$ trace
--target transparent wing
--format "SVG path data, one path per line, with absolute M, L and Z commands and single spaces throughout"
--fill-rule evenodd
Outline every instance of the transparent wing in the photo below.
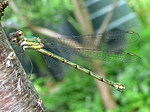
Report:
M 96 41 L 95 43 L 96 38 L 100 38 L 100 40 L 98 44 L 98 48 L 99 46 L 101 47 L 111 46 L 111 45 L 119 43 L 126 45 L 131 44 L 136 41 L 140 38 L 138 34 L 138 33 L 131 31 L 112 31 L 114 32 L 110 32 L 104 33 L 94 34 L 79 36 L 65 36 L 65 39 L 63 36 L 59 37 L 56 39 L 51 41 L 49 44 L 50 47 L 59 47 L 59 45 L 61 45 L 65 43 L 70 43 L 70 45 L 78 47 L 78 43 L 82 44 L 82 48 L 83 47 L 87 48 L 88 46 L 92 47 L 96 47 L 95 46 Z M 102 49 L 104 48 L 100 48 Z
M 140 57 L 134 54 L 122 52 L 114 51 L 112 49 L 113 46 L 116 45 L 120 44 L 125 45 L 131 44 L 139 39 L 139 37 L 138 33 L 131 31 L 112 31 L 114 32 L 101 33 L 93 35 L 75 36 L 70 36 L 63 38 L 65 37 L 59 37 L 55 40 L 53 40 L 47 43 L 45 43 L 45 47 L 48 48 L 50 48 L 54 50 L 59 50 L 59 52 L 63 54 L 64 53 L 73 54 L 87 57 L 92 59 L 108 61 L 113 61 L 130 62 L 138 62 L 140 59 L 141 61 Z M 98 39 L 100 36 L 101 40 L 102 41 L 100 41 L 98 50 L 94 49 L 91 49 L 95 47 L 93 47 L 90 49 L 86 47 L 91 46 L 95 46 L 94 41 L 97 37 Z M 72 44 L 77 48 L 74 48 L 68 47 L 63 44 L 66 42 Z M 83 45 L 82 47 L 78 47 L 78 43 L 82 44 Z
M 96 60 L 111 61 L 127 62 L 138 62 L 142 59 L 140 57 L 133 53 L 120 52 L 110 51 L 100 51 L 93 49 L 88 49 L 76 48 L 72 48 L 63 47 L 59 48 L 59 53 L 62 54 L 71 54 L 81 56 L 88 58 L 94 59 Z

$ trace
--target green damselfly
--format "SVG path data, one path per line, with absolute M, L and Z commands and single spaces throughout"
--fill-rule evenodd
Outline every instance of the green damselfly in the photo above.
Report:
M 104 36 L 106 37 L 104 40 L 102 39 L 103 44 L 102 45 L 103 50 L 101 51 L 100 51 L 93 49 L 93 46 L 90 46 L 90 48 L 86 49 L 85 48 L 80 46 L 77 48 L 71 48 L 63 47 L 59 44 L 55 44 L 56 42 L 61 43 L 65 42 L 64 43 L 70 45 L 76 46 L 78 43 L 70 41 L 72 40 L 70 39 L 76 40 L 74 39 L 79 39 L 79 36 L 76 37 L 76 36 L 66 39 L 66 40 L 62 37 L 59 38 L 59 37 L 54 41 L 53 41 L 49 44 L 50 46 L 55 48 L 58 47 L 61 49 L 65 49 L 66 50 L 65 52 L 71 53 L 75 53 L 80 54 L 84 56 L 89 57 L 93 59 L 98 59 L 114 61 L 118 60 L 120 61 L 127 62 L 125 61 L 138 62 L 140 59 L 141 58 L 132 53 L 127 53 L 123 52 L 119 54 L 114 52 L 115 51 L 107 51 L 106 48 L 106 42 L 108 42 L 110 40 L 116 41 L 116 42 L 120 41 L 122 42 L 131 43 L 135 41 L 135 40 L 139 38 L 139 36 L 137 33 L 130 31 L 125 32 L 123 31 L 124 32 L 119 32 L 116 34 L 112 32 L 100 34 L 92 35 L 85 35 L 85 40 L 87 45 L 84 46 L 90 45 L 94 45 L 91 40 L 89 42 L 88 39 L 90 37 L 94 37 L 99 36 L 99 37 Z M 74 67 L 74 68 L 84 72 L 89 75 L 109 85 L 122 92 L 125 88 L 125 86 L 119 83 L 116 83 L 105 78 L 83 67 L 66 59 L 51 52 L 45 49 L 44 48 L 44 44 L 40 38 L 38 37 L 32 37 L 24 36 L 24 33 L 21 31 L 15 31 L 17 32 L 10 33 L 10 41 L 14 44 L 21 47 L 25 52 L 25 49 L 30 49 L 35 50 L 49 57 L 51 57 L 71 66 Z M 125 36 L 125 40 L 119 36 Z M 132 35 L 131 37 L 127 35 Z M 115 38 L 118 37 L 120 37 L 117 39 Z M 80 41 L 82 40 L 77 40 Z

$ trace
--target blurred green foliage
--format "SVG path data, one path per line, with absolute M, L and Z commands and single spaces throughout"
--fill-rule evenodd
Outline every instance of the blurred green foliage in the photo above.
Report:
M 49 110 L 53 112 L 66 112 L 70 111 L 77 112 L 88 112 L 89 110 L 92 111 L 97 112 L 95 111 L 102 110 L 98 112 L 103 112 L 103 107 L 98 106 L 98 105 L 102 105 L 98 92 L 94 83 L 91 77 L 87 77 L 87 75 L 77 70 L 70 67 L 69 66 L 69 71 L 67 72 L 65 76 L 64 81 L 59 83 L 50 81 L 46 79 L 41 80 L 41 78 L 35 79 L 37 80 L 33 82 L 35 86 L 35 87 L 42 84 L 44 82 L 45 85 L 41 86 L 48 89 L 40 89 L 38 90 L 40 91 L 36 90 L 40 93 L 44 103 Z M 87 64 L 86 62 L 82 62 L 80 61 L 79 63 L 83 65 Z M 46 85 L 52 86 L 50 88 L 47 86 Z M 77 59 L 76 61 L 78 62 L 80 60 Z M 38 80 L 39 80 L 41 81 L 37 81 Z M 37 83 L 38 82 L 40 83 Z M 84 86 L 81 86 L 82 85 Z
M 32 32 L 29 33 L 28 29 L 26 28 L 25 23 L 21 20 L 19 15 L 23 16 L 26 20 L 29 19 L 31 23 L 37 26 L 45 27 L 46 28 L 50 28 L 57 31 L 59 23 L 60 25 L 64 19 L 67 19 L 71 13 L 73 9 L 72 8 L 72 4 L 71 6 L 70 0 L 63 0 L 65 1 L 59 0 L 56 1 L 52 0 L 45 0 L 37 1 L 39 0 L 33 1 L 29 0 L 23 1 L 25 0 L 19 0 L 14 2 L 17 7 L 19 12 L 18 12 L 19 14 L 12 13 L 12 7 L 16 12 L 16 8 L 15 6 L 10 4 L 11 5 L 11 9 L 10 7 L 6 8 L 5 12 L 6 12 L 4 17 L 2 18 L 2 22 L 3 21 L 11 27 L 12 25 L 12 27 L 16 26 L 17 30 L 18 29 L 22 28 L 21 29 L 27 33 L 25 34 L 31 34 Z
M 149 64 L 149 60 L 150 42 L 149 44 L 150 39 L 149 37 L 150 33 L 150 31 L 149 33 L 150 28 L 148 28 L 143 30 L 140 34 L 141 36 L 140 41 L 139 41 L 133 45 L 135 46 L 131 48 L 130 47 L 131 51 L 136 51 L 136 54 L 140 55 L 141 59 L 142 58 L 141 62 L 135 63 L 110 63 L 108 62 L 104 63 L 104 68 L 106 72 L 106 74 L 108 74 L 107 78 L 108 78 L 115 81 L 117 77 L 117 81 L 120 82 L 126 86 L 125 92 L 121 93 L 110 87 L 112 90 L 115 100 L 118 104 L 118 106 L 113 110 L 107 111 L 110 112 L 149 112 L 150 108 L 150 99 L 149 95 L 150 87 L 149 88 L 150 82 L 149 78 L 150 76 Z M 66 74 L 63 83 L 52 83 L 57 84 L 52 88 L 48 88 L 44 91 L 41 89 L 42 91 L 38 91 L 42 96 L 43 101 L 47 108 L 53 112 L 91 112 L 91 111 L 96 112 L 107 112 L 104 108 L 100 99 L 101 99 L 94 83 L 93 82 L 92 78 L 79 71 L 73 69 L 69 69 L 69 70 Z M 87 65 L 87 63 L 86 62 L 82 62 L 78 60 L 74 60 L 81 65 Z M 53 91 L 53 88 L 58 89 L 54 93 L 49 91 Z M 45 88 L 46 88 L 46 85 L 44 85 L 39 87 Z M 42 79 L 38 79 L 36 80 L 40 80 Z
M 137 15 L 144 27 L 141 32 L 138 32 L 141 37 L 139 41 L 130 47 L 130 51 L 131 51 L 137 54 L 142 58 L 141 62 L 135 63 L 114 63 L 104 62 L 104 67 L 106 74 L 108 74 L 107 78 L 112 80 L 116 80 L 124 84 L 126 88 L 125 92 L 121 93 L 110 87 L 113 93 L 114 98 L 118 105 L 115 109 L 107 112 L 149 112 L 150 108 L 150 99 L 149 95 L 150 87 L 149 88 L 150 82 L 149 78 L 150 76 L 149 62 L 150 58 L 150 42 L 149 44 L 150 38 L 149 39 L 150 32 L 150 28 L 147 22 L 150 13 L 149 9 L 150 3 L 146 0 L 143 3 L 143 0 L 128 0 L 129 5 L 130 5 Z M 51 112 L 106 112 L 102 104 L 102 101 L 94 83 L 93 79 L 89 76 L 79 71 L 69 68 L 69 70 L 65 73 L 65 77 L 63 82 L 56 82 L 48 77 L 42 77 L 32 80 L 34 85 L 36 89 L 40 95 L 46 108 Z M 19 7 L 20 13 L 26 17 L 26 13 L 31 20 L 33 25 L 41 26 L 55 30 L 57 29 L 57 25 L 61 23 L 64 19 L 68 18 L 74 22 L 76 22 L 69 18 L 72 14 L 72 6 L 69 0 L 40 0 L 42 1 L 34 0 L 35 1 L 28 0 L 24 1 L 20 0 L 16 2 L 17 7 Z M 15 15 L 9 7 L 8 7 L 3 18 L 3 22 L 13 23 L 20 29 L 24 31 L 28 35 L 40 35 L 34 34 L 29 29 L 25 27 L 24 23 L 19 20 L 17 15 Z M 81 65 L 87 65 L 90 69 L 90 65 L 80 59 L 80 62 L 78 59 L 73 61 Z M 45 71 L 43 67 L 43 62 L 41 65 L 40 61 L 37 61 L 38 65 Z M 37 60 L 41 60 L 40 56 Z
M 150 4 L 149 0 L 142 0 L 144 1 L 140 0 L 127 0 L 128 2 L 128 3 L 132 9 L 137 15 L 137 16 L 141 22 L 143 26 L 147 27 L 147 25 L 150 25 L 150 15 L 149 10 Z

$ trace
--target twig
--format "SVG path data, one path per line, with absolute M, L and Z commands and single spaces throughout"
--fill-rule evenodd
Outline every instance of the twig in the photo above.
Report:
M 104 32 L 106 29 L 114 13 L 114 11 L 117 5 L 118 0 L 115 0 L 112 5 L 112 9 L 111 10 L 106 16 L 104 19 L 104 22 L 103 20 L 102 24 L 98 30 L 98 32 L 103 33 L 104 33 Z M 97 36 L 94 43 L 95 43 L 96 46 L 99 44 L 101 39 L 102 35 L 101 36 Z
M 32 30 L 34 32 L 39 33 L 45 35 L 54 39 L 57 39 L 59 37 L 60 38 L 64 38 L 64 40 L 62 39 L 61 41 L 65 44 L 71 47 L 82 47 L 82 45 L 70 39 L 65 38 L 65 36 L 61 34 L 56 32 L 49 29 L 44 28 L 32 25 L 30 21 L 30 20 L 26 14 L 26 17 L 24 17 L 21 15 L 19 10 L 17 6 L 16 6 L 14 1 L 12 0 L 10 2 L 10 6 L 14 12 L 18 15 L 19 19 L 26 24 L 26 26 Z
M 86 33 L 91 34 L 93 33 L 93 29 L 91 21 L 90 22 L 88 11 L 84 4 L 83 0 L 71 0 L 74 8 L 74 13 L 77 20 L 78 21 L 82 31 L 81 33 L 84 34 L 88 34 Z

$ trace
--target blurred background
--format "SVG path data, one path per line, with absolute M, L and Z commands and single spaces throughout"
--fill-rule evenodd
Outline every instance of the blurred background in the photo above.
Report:
M 21 30 L 28 36 L 35 36 L 40 38 L 47 43 L 52 41 L 61 35 L 65 36 L 69 36 L 90 34 L 103 33 L 109 31 L 126 31 L 131 30 L 137 33 L 140 38 L 135 42 L 130 44 L 126 49 L 122 49 L 119 42 L 111 44 L 111 45 L 116 44 L 113 47 L 109 46 L 113 50 L 132 52 L 140 56 L 142 60 L 136 63 L 122 62 L 113 62 L 87 59 L 83 57 L 69 55 L 63 51 L 47 49 L 91 70 L 111 80 L 124 84 L 127 88 L 122 93 L 107 85 L 96 80 L 82 72 L 68 66 L 56 60 L 47 57 L 31 50 L 27 50 L 27 53 L 32 61 L 33 65 L 32 75 L 31 70 L 32 67 L 28 58 L 24 54 L 22 62 L 23 66 L 27 73 L 31 76 L 31 80 L 49 112 L 150 112 L 150 99 L 149 95 L 150 87 L 149 88 L 150 82 L 149 78 L 150 76 L 149 64 L 150 54 L 149 55 L 150 47 L 149 39 L 150 31 L 150 4 L 149 0 L 54 0 L 33 0 L 35 1 L 27 0 L 20 0 L 18 1 L 10 0 L 9 6 L 6 10 L 2 19 L 2 24 L 7 35 L 12 32 L 19 30 Z

